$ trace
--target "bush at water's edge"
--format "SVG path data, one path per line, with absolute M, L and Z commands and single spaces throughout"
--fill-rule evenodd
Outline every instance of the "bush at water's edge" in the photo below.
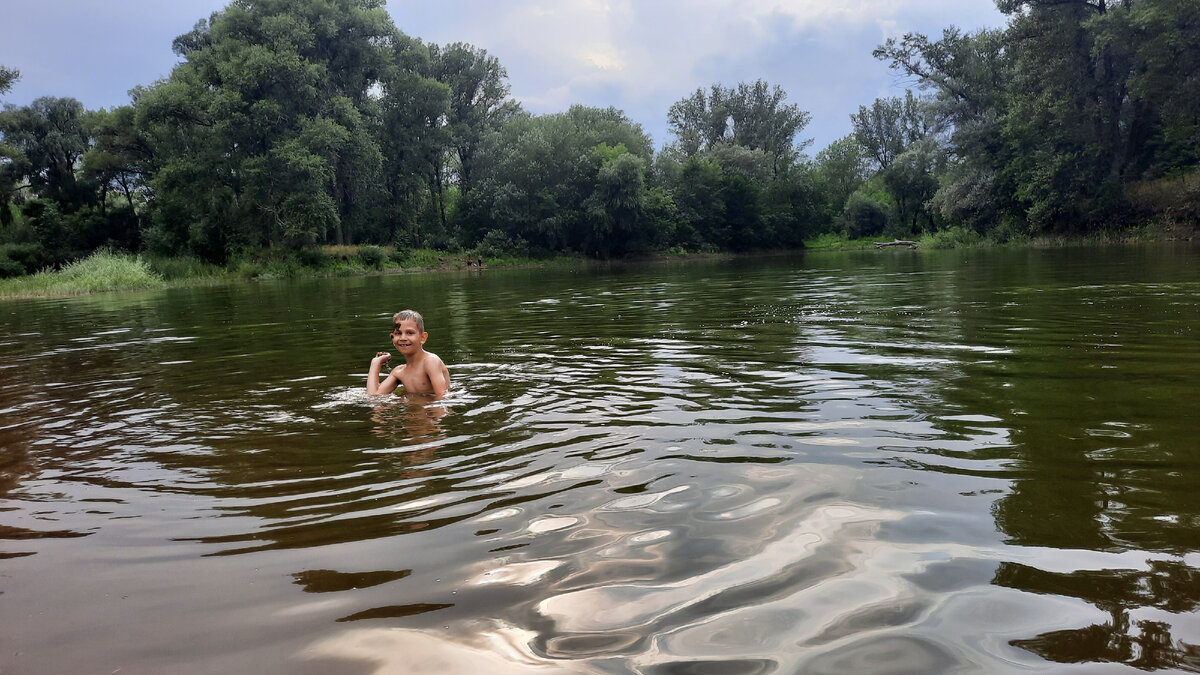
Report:
M 68 264 L 59 270 L 44 270 L 32 275 L 0 280 L 0 297 L 28 297 L 70 295 L 109 291 L 147 289 L 161 287 L 165 284 L 163 278 L 152 270 L 147 261 L 138 256 L 101 250 L 87 257 Z

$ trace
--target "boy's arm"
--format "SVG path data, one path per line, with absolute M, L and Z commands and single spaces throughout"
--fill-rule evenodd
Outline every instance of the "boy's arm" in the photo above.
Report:
M 448 370 L 444 363 L 440 358 L 435 357 L 428 362 L 426 367 L 427 375 L 434 393 L 439 396 L 446 394 L 450 386 Z
M 385 352 L 378 352 L 376 356 L 371 362 L 366 382 L 366 390 L 368 395 L 379 395 L 388 394 L 395 390 L 399 382 L 393 373 L 389 373 L 386 379 L 381 382 L 379 378 L 381 368 L 392 356 Z

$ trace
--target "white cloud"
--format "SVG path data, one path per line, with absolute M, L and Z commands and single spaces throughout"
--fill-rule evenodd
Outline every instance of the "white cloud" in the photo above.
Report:
M 896 79 L 870 52 L 885 39 L 913 31 L 935 34 L 956 20 L 968 29 L 1000 23 L 992 0 L 657 0 L 513 0 L 494 4 L 452 0 L 446 10 L 459 18 L 451 24 L 438 22 L 439 35 L 412 33 L 436 41 L 462 40 L 487 49 L 508 68 L 513 93 L 531 112 L 558 112 L 575 103 L 621 108 L 650 131 L 658 142 L 666 141 L 665 116 L 670 105 L 695 89 L 719 82 L 728 86 L 760 78 L 782 85 L 791 100 L 814 112 L 824 111 L 811 128 L 819 146 L 846 132 L 849 113 L 871 100 L 875 92 L 893 87 Z M 396 17 L 415 5 L 415 0 L 393 0 L 389 5 Z

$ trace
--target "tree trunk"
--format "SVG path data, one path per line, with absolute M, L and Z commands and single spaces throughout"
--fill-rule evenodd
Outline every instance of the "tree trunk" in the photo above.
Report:
M 898 246 L 907 246 L 915 250 L 919 246 L 918 242 L 910 240 L 900 240 L 896 239 L 890 242 L 874 242 L 875 247 L 878 249 L 885 247 Z
M 446 219 L 442 175 L 442 171 L 440 165 L 434 167 L 434 185 L 436 189 L 434 196 L 438 206 L 440 221 L 443 232 L 446 230 Z

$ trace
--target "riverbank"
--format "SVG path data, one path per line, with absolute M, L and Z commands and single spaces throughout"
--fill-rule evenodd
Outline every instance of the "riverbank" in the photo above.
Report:
M 545 258 L 514 256 L 484 257 L 480 255 L 423 249 L 401 251 L 377 246 L 328 246 L 300 251 L 263 251 L 246 255 L 221 266 L 191 257 L 149 256 L 100 251 L 57 270 L 45 270 L 29 276 L 0 279 L 0 299 L 56 297 L 97 293 L 292 278 L 344 277 L 380 274 L 398 274 L 495 268 L 606 264 L 580 255 Z M 1148 223 L 1137 227 L 1079 235 L 1061 234 L 997 241 L 963 228 L 954 228 L 914 238 L 915 246 L 898 247 L 903 249 L 932 250 L 962 248 L 1018 247 L 1045 248 L 1084 245 L 1121 245 L 1167 241 L 1194 241 L 1200 238 L 1200 227 L 1175 223 Z M 876 249 L 878 241 L 887 241 L 886 237 L 849 238 L 839 234 L 826 234 L 805 243 L 804 252 L 813 253 Z M 635 257 L 628 262 L 672 261 L 744 255 L 762 256 L 763 252 L 747 254 L 669 251 Z
M 329 246 L 303 251 L 263 251 L 240 257 L 223 266 L 188 256 L 173 257 L 138 255 L 101 250 L 56 270 L 49 269 L 30 275 L 0 280 L 0 299 L 52 297 L 185 286 L 196 286 L 276 279 L 340 277 L 531 266 L 548 267 L 591 263 L 589 259 L 579 256 L 559 256 L 552 258 L 509 256 L 492 257 L 423 249 L 400 252 L 377 246 Z

